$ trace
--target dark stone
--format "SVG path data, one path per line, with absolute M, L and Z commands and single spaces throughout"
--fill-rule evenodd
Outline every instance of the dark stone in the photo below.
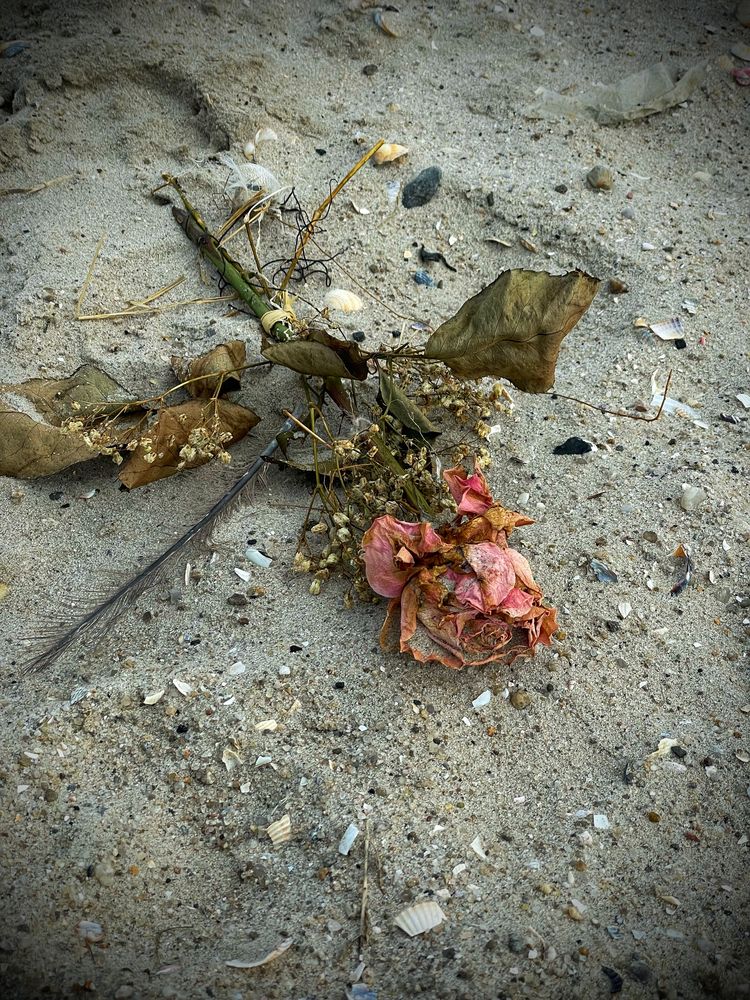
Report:
M 322 156 L 326 155 L 327 151 L 326 149 L 322 148 L 316 148 L 315 151 L 318 155 Z
M 352 335 L 352 339 L 356 342 L 360 343 L 365 340 L 366 335 L 364 331 L 358 330 L 360 331 L 354 331 Z
M 686 749 L 678 745 L 676 745 L 671 747 L 671 754 L 680 759 L 684 758 L 687 754 Z
M 569 438 L 564 442 L 553 449 L 553 454 L 558 455 L 582 455 L 591 452 L 593 447 L 591 443 L 575 436 Z
M 363 67 L 362 72 L 365 76 L 373 76 L 378 70 L 378 66 L 375 64 L 368 64 Z
M 636 981 L 643 983 L 648 983 L 652 974 L 650 967 L 644 961 L 635 960 L 630 964 L 629 973 Z
M 49 494 L 49 499 L 55 501 L 61 499 L 63 495 L 63 491 L 56 491 Z
M 425 169 L 405 185 L 402 194 L 402 205 L 408 209 L 425 205 L 435 196 L 441 181 L 442 171 L 436 166 L 432 166 Z
M 557 192 L 561 194 L 566 194 L 568 190 L 568 186 L 563 183 L 559 183 L 561 184 L 556 185 L 554 189 Z

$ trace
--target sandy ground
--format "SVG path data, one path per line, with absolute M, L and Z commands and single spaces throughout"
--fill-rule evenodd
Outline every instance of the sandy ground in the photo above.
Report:
M 383 607 L 344 608 L 335 584 L 315 600 L 290 568 L 307 489 L 299 480 L 277 472 L 214 534 L 211 547 L 189 554 L 201 578 L 182 587 L 181 575 L 138 600 L 98 650 L 79 649 L 41 676 L 19 676 L 24 636 L 88 588 L 107 587 L 111 571 L 136 568 L 218 491 L 210 468 L 128 494 L 119 490 L 114 466 L 102 459 L 43 481 L 0 483 L 0 580 L 10 585 L 0 617 L 2 678 L 0 977 L 9 997 L 343 998 L 359 972 L 361 997 L 603 997 L 620 987 L 626 997 L 741 997 L 750 992 L 747 888 L 750 725 L 746 679 L 749 416 L 735 396 L 748 391 L 748 96 L 727 71 L 730 46 L 750 40 L 728 3 L 604 4 L 521 2 L 506 16 L 491 3 L 403 4 L 390 18 L 400 37 L 378 31 L 368 4 L 206 3 L 4 4 L 0 39 L 28 40 L 25 51 L 0 61 L 2 189 L 73 175 L 50 189 L 1 199 L 0 379 L 14 381 L 95 363 L 144 396 L 168 379 L 168 356 L 240 336 L 257 352 L 257 326 L 207 304 L 119 322 L 75 322 L 75 301 L 99 237 L 108 234 L 87 296 L 87 311 L 109 309 L 186 274 L 180 297 L 214 293 L 199 275 L 194 249 L 149 192 L 164 169 L 178 173 L 214 222 L 225 216 L 225 169 L 209 157 L 227 147 L 236 155 L 260 125 L 277 131 L 258 157 L 312 209 L 363 152 L 354 138 L 396 140 L 412 150 L 403 164 L 362 169 L 326 221 L 326 242 L 380 299 L 343 324 L 376 345 L 397 325 L 384 306 L 436 324 L 506 267 L 582 268 L 606 281 L 589 313 L 565 342 L 558 368 L 558 391 L 617 407 L 651 398 L 651 372 L 674 370 L 671 395 L 699 409 L 704 427 L 673 413 L 649 425 L 514 391 L 515 408 L 492 441 L 491 482 L 500 500 L 537 518 L 521 541 L 560 617 L 563 639 L 525 664 L 460 672 L 420 666 L 376 647 Z M 614 80 L 667 56 L 682 68 L 708 59 L 707 81 L 683 106 L 623 127 L 528 120 L 522 112 L 540 86 L 556 89 Z M 241 468 L 273 434 L 296 390 L 289 374 L 278 369 L 248 379 L 240 397 L 265 418 L 235 453 Z M 428 206 L 410 210 L 389 203 L 388 186 L 434 163 L 444 171 L 441 189 Z M 440 928 L 410 940 L 393 923 L 404 905 L 437 898 L 447 918 Z M 444 251 L 458 272 L 430 265 L 442 288 L 414 284 L 418 243 Z M 632 325 L 682 315 L 687 349 L 675 350 Z M 368 857 L 370 934 L 357 970 L 365 852 Z M 582 459 L 551 454 L 571 434 L 593 440 L 598 450 Z M 694 553 L 692 585 L 674 597 L 680 542 Z M 291 948 L 262 969 L 232 969 L 227 959 L 259 959 L 290 938 Z M 585 174 L 599 162 L 615 174 L 611 192 L 588 189 Z M 293 838 L 274 850 L 264 830 L 287 813 Z M 683 483 L 702 487 L 707 499 L 692 513 L 679 506 Z M 249 539 L 274 558 L 266 571 L 246 563 Z M 594 556 L 611 565 L 619 581 L 600 584 L 588 566 Z M 350 822 L 362 831 L 347 857 L 336 849 Z M 86 947 L 80 921 L 102 924 L 104 940 Z M 644 767 L 663 737 L 683 748 Z M 226 601 L 255 587 L 264 593 L 239 609 Z M 221 755 L 234 746 L 243 763 L 228 774 Z M 531 705 L 516 711 L 507 695 L 526 690 Z M 312 279 L 303 294 L 320 304 L 323 283 Z M 477 713 L 470 703 L 487 688 L 494 698 Z M 607 292 L 610 277 L 628 283 L 626 295 Z M 254 729 L 266 718 L 279 721 L 275 733 Z M 146 707 L 143 696 L 161 688 L 163 700 Z M 174 677 L 193 686 L 186 698 L 172 684 Z M 480 836 L 486 859 L 469 847 Z

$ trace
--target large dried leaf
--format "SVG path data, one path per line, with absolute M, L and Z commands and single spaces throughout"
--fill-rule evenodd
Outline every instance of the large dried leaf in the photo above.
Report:
M 442 433 L 429 419 L 417 405 L 410 400 L 393 379 L 381 370 L 379 377 L 379 387 L 378 400 L 385 411 L 399 421 L 404 426 L 405 433 L 426 439 L 437 436 Z
M 195 468 L 210 460 L 211 454 L 204 448 L 196 447 L 196 455 L 189 459 L 181 457 L 180 452 L 184 446 L 193 444 L 196 438 L 190 435 L 204 427 L 215 440 L 218 435 L 225 433 L 229 435 L 223 446 L 232 444 L 244 437 L 252 427 L 258 423 L 259 417 L 251 410 L 222 399 L 206 401 L 196 399 L 160 410 L 157 420 L 150 433 L 152 444 L 150 451 L 157 456 L 152 462 L 147 461 L 147 453 L 143 445 L 134 451 L 121 470 L 119 478 L 130 489 L 145 485 L 174 474 L 184 468 Z
M 87 444 L 79 433 L 71 433 L 0 403 L 0 475 L 29 479 L 52 475 L 71 465 L 96 457 L 100 452 Z
M 546 392 L 554 383 L 556 362 L 562 340 L 588 309 L 600 282 L 582 271 L 575 270 L 559 276 L 525 269 L 512 269 L 501 273 L 495 281 L 465 303 L 453 317 L 441 325 L 430 337 L 425 348 L 425 357 L 441 360 L 458 375 L 467 378 L 498 376 L 508 378 L 520 389 L 529 392 Z
M 239 390 L 241 379 L 240 369 L 246 364 L 246 354 L 244 341 L 234 340 L 215 346 L 212 350 L 188 363 L 176 357 L 172 357 L 172 368 L 182 381 L 197 379 L 199 381 L 190 381 L 185 388 L 190 395 L 196 398 L 212 396 L 221 384 L 221 394 Z
M 54 425 L 58 426 L 84 412 L 88 415 L 96 406 L 114 402 L 128 403 L 129 397 L 124 388 L 107 374 L 94 366 L 85 365 L 78 368 L 70 377 L 59 379 L 37 378 L 18 384 L 1 386 L 3 393 L 20 396 L 32 403 L 37 413 Z
M 368 372 L 367 363 L 357 345 L 338 340 L 321 330 L 311 330 L 308 338 L 279 343 L 266 343 L 261 353 L 269 360 L 305 375 L 352 379 L 363 381 L 367 378 Z

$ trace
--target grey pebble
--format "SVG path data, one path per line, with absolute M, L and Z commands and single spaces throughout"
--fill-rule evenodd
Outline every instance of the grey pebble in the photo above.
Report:
M 427 167 L 404 186 L 402 194 L 402 204 L 407 209 L 426 205 L 435 195 L 441 182 L 442 172 L 438 166 Z
M 633 208 L 627 205 L 621 212 L 622 218 L 626 219 L 631 220 L 635 219 L 635 212 Z
M 614 181 L 612 173 L 609 169 L 601 165 L 597 165 L 590 170 L 587 174 L 587 180 L 591 188 L 598 190 L 611 190 Z

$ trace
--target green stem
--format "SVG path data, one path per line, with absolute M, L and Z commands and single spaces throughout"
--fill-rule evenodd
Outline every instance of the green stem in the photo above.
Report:
M 222 277 L 233 287 L 240 297 L 253 311 L 260 318 L 275 308 L 249 283 L 242 268 L 218 243 L 208 230 L 200 215 L 192 206 L 177 183 L 173 180 L 171 184 L 180 196 L 185 208 L 172 207 L 172 212 L 175 219 L 199 250 L 213 265 Z M 287 341 L 293 338 L 292 332 L 285 322 L 278 322 L 270 329 L 270 334 L 276 341 Z

